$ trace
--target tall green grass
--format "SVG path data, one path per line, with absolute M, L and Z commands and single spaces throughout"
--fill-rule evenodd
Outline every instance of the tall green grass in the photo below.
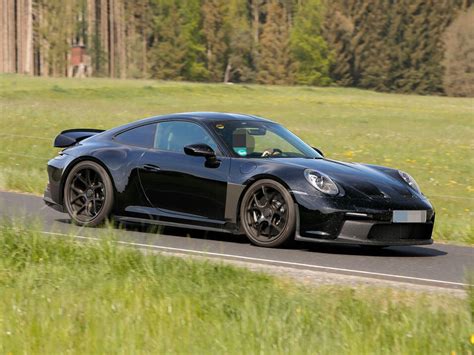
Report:
M 146 254 L 130 249 L 118 248 L 110 238 L 97 243 L 77 243 L 70 239 L 58 239 L 5 225 L 0 229 L 0 353 L 79 353 L 197 353 L 202 354 L 229 353 L 254 353 L 387 354 L 448 354 L 452 351 L 466 354 L 470 351 L 469 336 L 474 329 L 469 308 L 473 306 L 473 293 L 468 300 L 446 295 L 433 295 L 385 289 L 330 287 L 306 288 L 287 281 L 229 266 L 180 258 Z
M 58 152 L 52 146 L 53 138 L 62 130 L 78 127 L 109 128 L 144 117 L 166 113 L 189 111 L 220 111 L 250 113 L 267 117 L 285 125 L 309 143 L 322 149 L 329 158 L 391 166 L 408 172 L 416 178 L 425 194 L 431 199 L 437 211 L 434 239 L 474 244 L 474 99 L 462 98 L 385 94 L 355 89 L 183 83 L 138 80 L 33 78 L 15 75 L 0 75 L 0 188 L 41 194 L 47 181 L 45 163 Z

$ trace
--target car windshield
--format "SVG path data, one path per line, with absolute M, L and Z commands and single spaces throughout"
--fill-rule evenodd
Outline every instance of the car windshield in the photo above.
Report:
M 271 122 L 239 121 L 225 121 L 221 122 L 212 122 L 212 128 L 222 139 L 228 148 L 235 156 L 245 158 L 307 158 L 311 159 L 318 158 L 323 158 L 316 151 L 291 132 L 282 126 Z

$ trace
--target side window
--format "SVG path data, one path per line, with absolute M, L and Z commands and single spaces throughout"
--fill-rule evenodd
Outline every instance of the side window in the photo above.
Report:
M 152 148 L 154 143 L 155 134 L 156 128 L 156 124 L 150 124 L 131 129 L 117 135 L 115 138 L 118 142 L 129 145 L 137 146 L 147 148 Z
M 184 121 L 170 121 L 168 122 L 164 122 L 158 123 L 154 145 L 156 149 L 175 152 L 184 153 L 184 146 L 192 144 L 208 144 L 217 154 L 219 151 L 217 145 L 214 140 L 204 128 L 197 124 Z

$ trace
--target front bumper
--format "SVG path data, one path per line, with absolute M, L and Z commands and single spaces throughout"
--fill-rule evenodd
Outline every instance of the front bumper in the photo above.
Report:
M 309 209 L 300 205 L 297 209 L 297 226 L 295 239 L 299 241 L 347 244 L 388 246 L 411 245 L 424 245 L 433 243 L 432 236 L 435 214 L 430 204 L 424 201 L 404 205 L 382 206 L 378 208 L 360 207 L 356 209 L 337 208 L 326 206 L 319 209 Z M 410 210 L 424 210 L 428 213 L 426 223 L 392 223 L 393 209 Z
M 321 235 L 320 231 L 312 231 L 310 230 L 302 231 L 298 227 L 296 232 L 295 241 L 316 242 L 346 244 L 369 245 L 390 246 L 413 245 L 423 245 L 432 244 L 433 240 L 431 238 L 434 222 L 401 224 L 391 223 L 382 223 L 375 221 L 363 221 L 345 220 L 339 233 L 335 238 L 328 238 L 324 235 Z

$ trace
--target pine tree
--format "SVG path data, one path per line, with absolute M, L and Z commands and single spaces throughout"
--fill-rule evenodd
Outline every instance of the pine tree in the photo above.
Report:
M 387 16 L 387 3 L 376 0 L 366 0 L 363 7 L 358 9 L 356 15 L 354 35 L 352 43 L 354 50 L 354 65 L 355 81 L 356 85 L 365 88 L 370 88 L 382 91 L 387 91 L 389 83 L 389 63 L 388 54 L 389 50 L 385 47 Z
M 125 2 L 126 42 L 127 72 L 127 77 L 138 78 L 142 78 L 147 77 L 147 65 L 148 47 L 147 42 L 150 31 L 152 17 L 149 10 L 148 0 L 137 0 L 133 3 Z
M 321 33 L 322 32 L 323 10 L 320 0 L 306 0 L 299 5 L 291 35 L 291 48 L 296 70 L 295 79 L 298 84 L 315 85 L 328 85 L 330 81 L 329 75 L 330 55 L 327 44 Z
M 208 79 L 209 75 L 205 65 L 206 57 L 206 50 L 202 33 L 202 18 L 200 10 L 201 6 L 201 0 L 183 0 L 180 4 L 180 16 L 183 20 L 183 24 L 181 33 L 187 49 L 186 52 L 185 79 L 193 81 L 202 81 Z
M 228 46 L 228 37 L 229 35 L 225 21 L 225 15 L 228 10 L 227 1 L 225 0 L 204 0 L 202 5 L 203 29 L 203 34 L 206 46 L 207 68 L 209 72 L 209 79 L 212 81 L 221 81 L 224 79 L 225 65 L 225 58 L 227 54 Z
M 338 83 L 344 85 L 351 84 L 361 87 L 385 91 L 419 92 L 417 93 L 439 92 L 439 76 L 442 70 L 439 66 L 440 61 L 439 38 L 438 30 L 446 26 L 446 20 L 461 0 L 424 1 L 426 0 L 405 0 L 385 2 L 373 0 L 336 0 L 327 3 L 328 9 L 325 25 L 325 36 L 335 57 L 331 69 L 331 77 Z
M 266 21 L 263 27 L 263 31 L 260 40 L 260 47 L 258 65 L 257 82 L 265 84 L 291 84 L 293 81 L 289 47 L 289 31 L 286 12 L 283 6 L 276 0 L 272 0 L 267 5 L 267 12 Z
M 250 82 L 255 80 L 255 59 L 253 50 L 252 31 L 248 9 L 246 5 L 246 0 L 229 0 L 229 8 L 225 21 L 228 33 L 228 51 L 226 59 L 224 82 Z
M 181 80 L 185 78 L 184 72 L 187 48 L 181 31 L 183 19 L 179 15 L 178 10 L 174 4 L 166 6 L 159 4 L 161 8 L 157 9 L 157 14 L 154 18 L 154 42 L 150 51 L 151 73 L 151 77 L 159 79 L 168 79 Z
M 403 86 L 403 78 L 406 66 L 409 60 L 412 51 L 408 48 L 407 43 L 404 39 L 407 33 L 406 28 L 409 21 L 409 16 L 406 15 L 409 7 L 409 0 L 401 0 L 394 4 L 393 7 L 390 11 L 389 22 L 387 26 L 387 31 L 385 45 L 390 49 L 388 54 L 390 63 L 388 89 L 391 91 L 401 91 Z
M 471 30 L 474 23 L 474 6 L 465 11 L 460 13 L 450 26 L 445 31 L 442 37 L 445 45 L 445 50 L 443 63 L 446 69 L 443 78 L 443 84 L 445 92 L 449 95 L 456 96 L 461 96 L 474 97 L 474 31 Z
M 169 0 L 154 0 L 152 11 L 155 15 L 153 20 L 152 41 L 149 57 L 151 65 L 150 71 L 152 77 L 162 79 L 189 80 L 203 80 L 208 78 L 208 72 L 205 66 L 205 48 L 199 26 L 201 21 L 200 8 L 200 0 L 177 1 Z
M 328 9 L 323 28 L 323 33 L 330 50 L 330 64 L 329 73 L 332 81 L 341 86 L 352 86 L 354 83 L 354 58 L 352 44 L 352 39 L 354 28 L 354 24 L 351 19 L 347 16 L 338 8 L 332 6 Z

